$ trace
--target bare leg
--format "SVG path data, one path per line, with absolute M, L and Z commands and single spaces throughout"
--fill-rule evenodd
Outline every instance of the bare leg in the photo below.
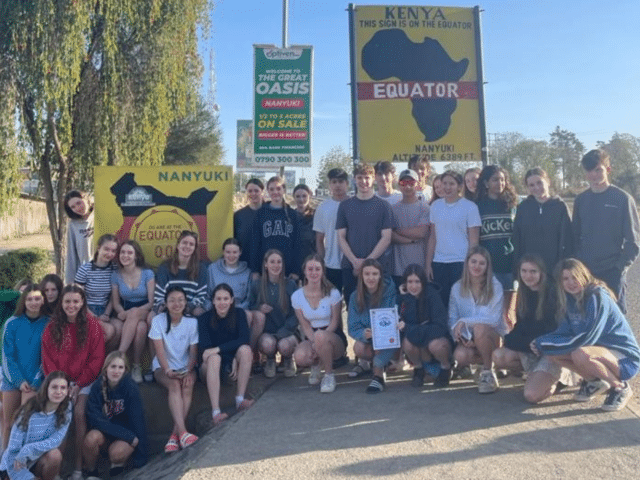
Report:
M 586 380 L 592 380 L 596 378 L 602 379 L 615 388 L 622 388 L 624 384 L 620 379 L 620 373 L 617 359 L 607 348 L 595 346 L 585 346 L 574 350 L 570 355 L 560 356 L 549 356 L 551 360 L 579 374 Z
M 242 345 L 237 351 L 235 357 L 237 361 L 237 396 L 242 396 L 244 397 L 250 376 L 252 363 L 252 353 L 250 347 L 246 345 Z
M 318 363 L 318 358 L 317 353 L 313 351 L 310 340 L 305 340 L 298 344 L 294 352 L 294 357 L 296 364 L 300 367 L 304 368 L 309 367 Z
M 473 327 L 474 342 L 477 350 L 481 357 L 484 369 L 491 370 L 493 366 L 493 362 L 492 357 L 493 351 L 500 347 L 501 339 L 497 332 L 490 326 L 485 324 L 475 324 Z
M 87 471 L 92 471 L 95 469 L 97 460 L 101 449 L 107 440 L 99 430 L 90 430 L 84 438 L 82 445 L 82 450 Z
M 179 435 L 186 431 L 183 399 L 181 393 L 182 389 L 180 380 L 169 378 L 161 368 L 154 371 L 155 379 L 168 390 L 168 401 L 169 407 L 174 423 L 174 427 L 171 433 Z
M 82 470 L 82 450 L 83 440 L 86 434 L 87 427 L 85 414 L 86 410 L 86 406 L 88 398 L 88 394 L 79 394 L 77 398 L 76 404 L 74 407 L 74 419 L 76 440 L 75 459 L 75 470 Z
M 122 464 L 126 463 L 135 450 L 130 444 L 122 440 L 115 440 L 109 447 L 109 458 L 112 464 Z
M 54 480 L 60 471 L 63 457 L 61 450 L 57 448 L 50 450 L 40 457 L 37 462 L 34 469 L 35 476 L 40 478 L 43 480 Z
M 537 371 L 528 375 L 524 388 L 524 397 L 527 402 L 535 404 L 540 402 L 549 397 L 555 392 L 557 382 L 557 378 L 547 372 Z
M 133 343 L 133 364 L 140 364 L 145 347 L 147 343 L 147 323 L 144 321 L 139 321 L 136 326 L 136 330 Z
M 187 416 L 191 405 L 193 393 L 193 388 L 195 381 L 195 375 L 194 371 L 190 371 L 186 376 L 181 379 L 181 392 L 183 407 L 183 418 L 186 421 Z M 187 377 L 191 377 L 191 381 L 187 383 Z M 185 427 L 184 431 L 186 431 L 186 423 Z
M 211 354 L 201 366 L 201 373 L 202 377 L 205 381 L 210 400 L 210 403 L 213 411 L 219 410 L 220 380 L 221 357 L 217 354 Z
M 439 361 L 443 369 L 451 369 L 450 357 L 451 359 L 451 349 L 449 341 L 445 338 L 437 338 L 428 343 L 428 348 L 429 352 Z
M 518 352 L 509 349 L 505 347 L 494 350 L 493 355 L 492 355 L 495 366 L 500 369 L 507 369 L 513 371 L 522 371 L 522 364 Z
M 314 336 L 317 355 L 320 361 L 320 365 L 324 368 L 325 374 L 329 374 L 333 372 L 333 360 L 339 358 L 344 355 L 345 349 L 343 342 L 338 335 L 333 332 L 329 332 L 322 330 L 316 331 Z
M 258 311 L 252 311 L 251 314 L 252 317 L 250 329 L 250 344 L 251 348 L 255 351 L 259 339 L 263 333 L 266 317 L 262 312 Z
M 2 439 L 3 451 L 7 448 L 11 429 L 13 424 L 13 416 L 20 406 L 21 402 L 21 390 L 10 390 L 2 392 L 3 412 L 3 420 Z

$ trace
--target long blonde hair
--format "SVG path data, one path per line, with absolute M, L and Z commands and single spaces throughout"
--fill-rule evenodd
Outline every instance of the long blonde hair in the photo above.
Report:
M 186 268 L 188 279 L 193 281 L 197 279 L 199 275 L 200 262 L 199 241 L 197 232 L 193 231 L 183 230 L 178 237 L 172 256 L 168 261 L 170 271 L 173 275 L 177 275 L 179 270 L 179 259 L 178 246 L 184 237 L 191 236 L 195 241 L 195 249 L 193 253 L 190 257 Z
M 518 288 L 516 296 L 516 305 L 517 317 L 522 318 L 526 317 L 526 312 L 533 308 L 529 304 L 530 298 L 527 294 L 531 289 L 524 284 L 521 275 L 521 268 L 524 263 L 534 264 L 540 273 L 540 279 L 539 284 L 537 302 L 535 306 L 535 321 L 543 321 L 545 307 L 546 303 L 552 301 L 553 292 L 549 289 L 552 288 L 552 283 L 548 277 L 546 271 L 546 267 L 543 259 L 538 254 L 526 253 L 521 259 L 518 265 Z
M 479 254 L 485 258 L 487 265 L 484 277 L 482 281 L 480 295 L 476 302 L 480 305 L 487 305 L 493 297 L 494 293 L 493 286 L 493 276 L 491 258 L 489 252 L 483 247 L 479 245 L 475 245 L 469 249 L 464 264 L 461 282 L 460 292 L 463 297 L 468 297 L 473 296 L 471 282 L 471 278 L 468 265 L 471 257 L 476 254 Z
M 580 261 L 574 258 L 567 258 L 559 262 L 555 270 L 558 298 L 558 303 L 557 320 L 563 319 L 567 312 L 567 297 L 568 293 L 564 290 L 563 281 L 563 272 L 566 270 L 572 274 L 577 282 L 582 286 L 582 291 L 576 300 L 576 306 L 583 315 L 585 312 L 585 298 L 588 298 L 593 291 L 598 287 L 604 288 L 615 301 L 617 297 L 604 282 L 594 277 L 588 268 Z
M 117 350 L 116 350 L 109 353 L 106 357 L 101 370 L 102 375 L 102 379 L 101 390 L 104 403 L 103 406 L 103 412 L 108 416 L 108 390 L 109 388 L 107 374 L 107 370 L 110 364 L 116 359 L 123 359 L 125 366 L 125 375 L 130 372 L 129 363 L 126 354 Z

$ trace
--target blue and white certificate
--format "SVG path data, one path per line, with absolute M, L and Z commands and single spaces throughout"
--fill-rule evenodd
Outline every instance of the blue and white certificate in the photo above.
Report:
M 398 327 L 398 322 L 399 316 L 396 306 L 389 308 L 370 309 L 370 315 L 372 335 L 373 350 L 393 349 L 400 348 L 400 335 Z

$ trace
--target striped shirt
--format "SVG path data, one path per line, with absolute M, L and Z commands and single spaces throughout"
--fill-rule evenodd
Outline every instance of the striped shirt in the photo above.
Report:
M 206 311 L 212 308 L 212 304 L 207 294 L 207 266 L 204 262 L 200 262 L 198 276 L 193 280 L 189 279 L 186 269 L 179 269 L 177 275 L 171 273 L 168 263 L 164 263 L 159 266 L 156 272 L 156 282 L 154 294 L 154 311 L 159 312 L 164 307 L 165 301 L 165 293 L 168 288 L 172 286 L 179 286 L 185 291 L 187 302 L 187 311 L 190 312 L 197 307 L 201 307 Z
M 111 263 L 104 267 L 99 267 L 92 261 L 83 264 L 78 270 L 75 276 L 75 283 L 85 286 L 84 287 L 87 303 L 87 305 L 98 306 L 106 306 L 109 301 L 112 287 L 111 284 L 112 273 L 116 271 L 116 267 Z

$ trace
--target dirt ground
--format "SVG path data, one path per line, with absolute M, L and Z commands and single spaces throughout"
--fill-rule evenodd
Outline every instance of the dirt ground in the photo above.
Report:
M 0 254 L 4 253 L 11 250 L 15 250 L 21 248 L 39 247 L 48 250 L 53 254 L 53 248 L 50 234 L 47 232 L 9 239 L 0 239 Z

